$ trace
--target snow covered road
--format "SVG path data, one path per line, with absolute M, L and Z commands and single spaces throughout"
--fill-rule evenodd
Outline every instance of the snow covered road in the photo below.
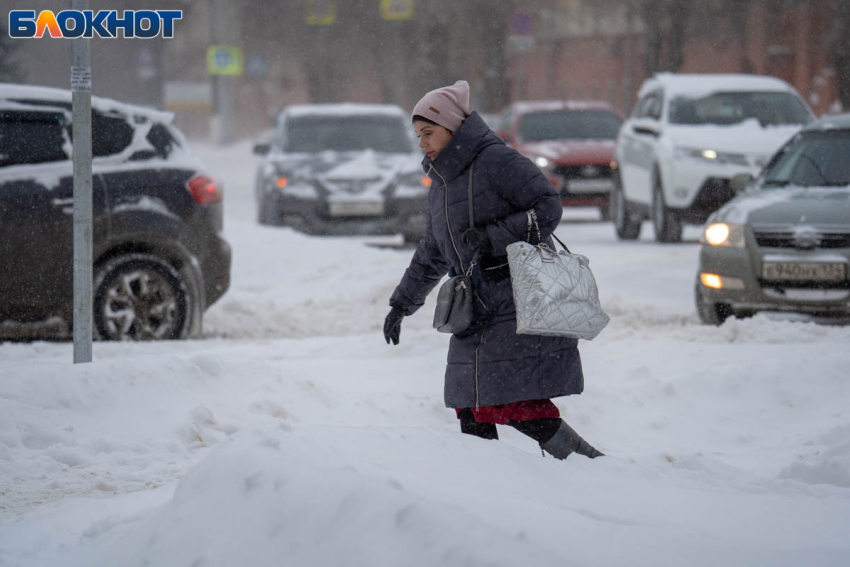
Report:
M 206 315 L 204 340 L 149 344 L 95 344 L 93 364 L 72 366 L 70 344 L 0 344 L 0 566 L 22 566 L 436 565 L 850 565 L 850 379 L 850 329 L 758 317 L 713 328 L 698 325 L 693 303 L 698 229 L 688 231 L 684 245 L 657 246 L 647 225 L 641 242 L 617 243 L 610 223 L 591 222 L 596 212 L 568 211 L 557 234 L 575 251 L 589 256 L 611 324 L 596 340 L 580 344 L 587 379 L 584 395 L 556 400 L 566 420 L 609 457 L 592 461 L 574 456 L 564 462 L 542 457 L 533 441 L 503 427 L 499 443 L 461 436 L 453 413 L 442 405 L 442 380 L 448 338 L 430 330 L 431 303 L 403 323 L 400 346 L 387 347 L 380 332 L 389 297 L 413 251 L 388 247 L 395 239 L 310 238 L 285 229 L 260 228 L 253 220 L 252 163 L 247 142 L 225 150 L 201 146 L 202 157 L 226 181 L 227 237 L 234 248 L 233 287 Z

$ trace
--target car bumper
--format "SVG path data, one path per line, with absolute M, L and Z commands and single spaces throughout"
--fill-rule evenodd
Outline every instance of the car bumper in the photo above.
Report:
M 568 193 L 562 190 L 560 194 L 563 206 L 576 207 L 608 207 L 610 198 L 610 193 L 574 194 Z
M 665 185 L 665 198 L 667 206 L 675 210 L 685 220 L 698 223 L 704 222 L 710 214 L 732 199 L 736 195 L 730 185 L 730 179 L 739 174 L 748 173 L 756 177 L 760 169 L 747 166 L 703 164 L 695 160 L 674 161 L 663 180 Z
M 428 206 L 427 199 L 393 199 L 384 203 L 382 212 L 378 215 L 355 215 L 347 213 L 333 213 L 330 205 L 327 201 L 302 199 L 273 194 L 268 197 L 269 216 L 274 224 L 289 226 L 308 234 L 323 235 L 383 235 L 402 234 L 409 238 L 418 238 L 424 233 L 427 222 Z
M 229 289 L 231 278 L 232 251 L 230 245 L 218 235 L 210 238 L 206 254 L 198 259 L 204 283 L 205 299 L 205 309 L 210 307 L 214 303 Z
M 710 288 L 699 282 L 702 297 L 706 304 L 726 304 L 735 312 L 778 311 L 795 312 L 826 316 L 850 316 L 850 269 L 850 249 L 805 251 L 784 249 L 742 248 L 715 247 L 703 244 L 700 252 L 699 275 L 704 273 L 719 275 L 724 283 L 722 289 Z M 804 262 L 845 262 L 845 280 L 841 282 L 822 282 L 812 283 L 776 282 L 766 281 L 761 277 L 763 262 L 777 259 Z

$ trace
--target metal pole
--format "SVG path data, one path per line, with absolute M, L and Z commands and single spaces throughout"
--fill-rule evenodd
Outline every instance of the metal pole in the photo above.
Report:
M 81 37 L 72 40 L 71 84 L 73 117 L 73 184 L 74 206 L 74 309 L 73 317 L 74 363 L 87 363 L 92 361 L 92 321 L 93 317 L 92 300 L 92 150 L 91 137 L 91 75 L 89 39 Z M 89 0 L 71 0 L 71 9 L 80 11 L 89 9 Z
M 219 75 L 215 77 L 216 98 L 219 132 L 218 144 L 229 144 L 235 139 L 237 94 L 237 82 L 236 77 L 232 76 Z M 231 0 L 216 0 L 213 4 L 213 38 L 217 44 L 236 45 L 238 41 L 236 3 Z

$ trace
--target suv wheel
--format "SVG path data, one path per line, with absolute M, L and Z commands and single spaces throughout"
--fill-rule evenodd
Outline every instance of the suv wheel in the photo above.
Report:
M 680 242 L 682 237 L 682 225 L 680 221 L 667 207 L 664 198 L 664 192 L 660 175 L 656 172 L 653 191 L 652 210 L 651 215 L 656 236 L 656 240 L 661 243 L 673 243 Z
M 175 269 L 160 258 L 149 254 L 133 253 L 112 258 L 97 270 L 94 279 L 94 326 L 97 337 L 103 340 L 148 340 L 185 338 L 189 330 L 190 299 L 186 287 Z
M 635 222 L 627 200 L 625 197 L 619 174 L 613 174 L 614 185 L 609 205 L 609 215 L 613 220 L 618 238 L 622 240 L 634 240 L 638 238 L 641 228 L 641 222 Z
M 719 326 L 733 314 L 728 305 L 720 303 L 714 303 L 708 302 L 702 292 L 700 281 L 696 281 L 695 298 L 698 315 L 701 323 L 708 325 Z

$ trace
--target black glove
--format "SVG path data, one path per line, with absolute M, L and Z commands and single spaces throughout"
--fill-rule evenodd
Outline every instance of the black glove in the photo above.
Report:
M 405 315 L 403 307 L 399 304 L 394 303 L 391 310 L 385 319 L 384 326 L 384 336 L 388 345 L 391 340 L 394 345 L 399 345 L 401 322 Z
M 462 241 L 468 245 L 474 252 L 480 251 L 483 254 L 488 254 L 491 250 L 491 245 L 486 228 L 482 227 L 476 227 L 465 230 L 462 234 Z

